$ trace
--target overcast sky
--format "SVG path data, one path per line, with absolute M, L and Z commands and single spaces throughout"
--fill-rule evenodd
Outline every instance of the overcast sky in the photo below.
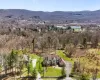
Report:
M 34 11 L 75 11 L 90 10 L 96 10 L 100 9 L 100 0 L 0 0 L 0 9 L 26 9 Z

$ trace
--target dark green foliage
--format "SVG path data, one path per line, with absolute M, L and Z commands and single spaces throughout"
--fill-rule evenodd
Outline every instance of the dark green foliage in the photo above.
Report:
M 78 80 L 89 80 L 89 76 L 85 74 L 83 74 L 79 76 Z
M 33 70 L 33 68 L 32 61 L 30 61 L 28 66 L 29 68 L 29 73 L 33 73 L 34 68 Z
M 82 44 L 84 47 L 85 49 L 87 45 L 87 39 L 85 38 L 83 38 L 83 43 Z
M 35 79 L 37 75 L 37 72 L 35 68 L 32 72 L 32 75 Z
M 65 67 L 63 67 L 62 70 L 62 75 L 65 75 L 66 74 L 65 69 Z
M 71 28 L 69 25 L 67 29 L 70 30 Z
M 17 56 L 16 51 L 12 50 L 12 51 L 8 57 L 7 58 L 8 66 L 11 68 L 15 66 L 13 65 L 15 65 L 17 60 Z

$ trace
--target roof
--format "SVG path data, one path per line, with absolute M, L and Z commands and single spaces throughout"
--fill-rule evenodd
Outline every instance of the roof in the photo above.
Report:
M 58 28 L 66 29 L 66 27 L 62 26 L 55 26 Z
M 81 26 L 70 26 L 72 30 L 73 29 L 81 29 Z

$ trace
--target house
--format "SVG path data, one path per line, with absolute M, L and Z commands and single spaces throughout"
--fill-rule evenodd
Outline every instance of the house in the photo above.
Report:
M 62 26 L 55 26 L 58 28 L 62 29 L 66 29 L 66 27 Z
M 74 32 L 81 32 L 82 31 L 82 27 L 80 26 L 70 26 L 71 30 Z
M 47 55 L 45 56 L 43 61 L 42 64 L 43 67 L 55 66 L 58 65 L 60 67 L 64 67 L 65 65 L 65 64 L 62 59 L 58 56 L 54 54 L 49 54 L 51 55 Z
M 67 29 L 67 27 L 62 25 L 57 25 L 53 26 L 56 27 L 58 29 Z

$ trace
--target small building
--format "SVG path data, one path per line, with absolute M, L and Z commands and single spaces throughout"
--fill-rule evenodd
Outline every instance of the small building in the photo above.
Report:
M 67 27 L 63 26 L 57 26 L 59 25 L 55 26 L 56 28 L 61 29 L 67 29 Z
M 70 26 L 71 30 L 74 32 L 81 32 L 82 31 L 82 27 L 80 26 Z

